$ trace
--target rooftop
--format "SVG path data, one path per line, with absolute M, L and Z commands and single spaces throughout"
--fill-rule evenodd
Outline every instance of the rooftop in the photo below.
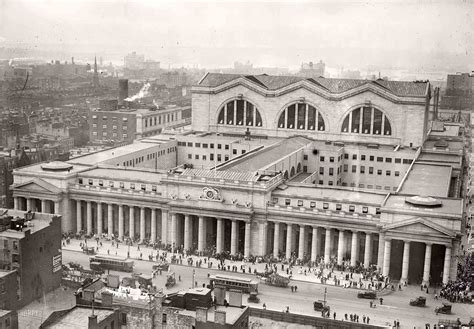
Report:
M 51 318 L 51 322 L 49 322 L 45 328 L 65 329 L 88 328 L 88 322 L 89 317 L 92 313 L 91 308 L 85 307 L 76 306 L 62 314 L 62 316 L 58 316 L 55 318 Z M 99 323 L 114 313 L 114 310 L 103 309 L 99 309 L 95 308 L 94 313 L 97 317 L 97 322 Z M 50 316 L 54 317 L 54 313 Z
M 295 76 L 272 76 L 264 74 L 260 75 L 221 74 L 217 73 L 207 73 L 198 84 L 198 86 L 213 88 L 240 78 L 245 79 L 267 90 L 277 90 L 302 81 L 306 81 L 327 91 L 333 94 L 337 94 L 342 93 L 366 84 L 378 86 L 398 96 L 425 96 L 427 91 L 428 82 L 392 81 L 380 80 L 334 79 L 320 77 L 318 78 L 307 78 Z
M 153 170 L 139 167 L 135 168 L 128 167 L 126 168 L 111 167 L 109 168 L 97 168 L 86 171 L 83 176 L 87 177 L 98 178 L 106 180 L 108 179 L 112 180 L 116 180 L 118 179 L 126 181 L 141 181 L 149 183 L 153 182 L 158 183 L 162 178 L 166 176 L 166 172 L 164 171 L 160 172 Z M 109 185 L 104 185 L 105 188 Z
M 430 196 L 437 197 L 447 197 L 448 195 L 451 177 L 451 166 L 447 165 L 435 165 L 423 163 L 415 163 L 406 180 L 404 183 L 400 192 L 404 194 L 419 195 L 429 194 Z
M 436 199 L 442 203 L 441 207 L 431 208 L 433 207 L 427 206 L 428 207 L 415 206 L 405 202 L 407 198 L 411 198 L 411 195 L 396 194 L 391 194 L 388 198 L 385 204 L 385 207 L 391 208 L 399 210 L 411 210 L 419 212 L 424 212 L 428 217 L 430 213 L 439 213 L 449 215 L 453 215 L 461 219 L 463 210 L 463 199 L 445 198 L 438 198 Z

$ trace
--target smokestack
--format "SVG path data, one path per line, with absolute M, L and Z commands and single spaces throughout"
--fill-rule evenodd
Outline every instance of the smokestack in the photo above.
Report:
M 128 98 L 129 94 L 128 87 L 128 79 L 119 79 L 119 104 L 122 105 L 124 100 L 124 99 Z

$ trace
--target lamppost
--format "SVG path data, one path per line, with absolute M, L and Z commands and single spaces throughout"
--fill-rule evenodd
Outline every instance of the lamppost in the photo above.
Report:
M 192 285 L 192 288 L 195 288 L 195 269 L 193 269 Z

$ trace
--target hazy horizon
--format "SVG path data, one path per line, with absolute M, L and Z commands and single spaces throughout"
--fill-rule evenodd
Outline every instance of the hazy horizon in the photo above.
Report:
M 183 1 L 169 2 L 131 1 L 91 1 L 87 0 L 53 1 L 0 0 L 0 47 L 17 47 L 63 54 L 65 58 L 98 55 L 106 61 L 122 59 L 125 54 L 135 51 L 163 63 L 163 66 L 196 65 L 208 68 L 230 66 L 234 61 L 251 62 L 254 66 L 294 68 L 305 62 L 322 60 L 330 66 L 363 67 L 440 68 L 447 67 L 472 69 L 474 62 L 474 7 L 472 1 L 416 1 L 379 1 L 368 3 L 359 1 L 271 2 L 228 2 Z

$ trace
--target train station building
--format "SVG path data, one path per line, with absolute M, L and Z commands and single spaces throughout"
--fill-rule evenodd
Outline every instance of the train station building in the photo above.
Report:
M 459 198 L 463 172 L 463 155 L 462 128 L 430 121 L 431 88 L 429 82 L 311 78 L 259 75 L 252 76 L 208 73 L 193 87 L 192 129 L 183 133 L 149 136 L 128 145 L 75 158 L 68 161 L 37 164 L 15 170 L 12 186 L 16 209 L 62 214 L 62 231 L 113 235 L 161 242 L 176 248 L 223 251 L 248 256 L 266 255 L 368 266 L 374 263 L 383 274 L 400 281 L 437 283 L 455 279 L 464 201 Z

